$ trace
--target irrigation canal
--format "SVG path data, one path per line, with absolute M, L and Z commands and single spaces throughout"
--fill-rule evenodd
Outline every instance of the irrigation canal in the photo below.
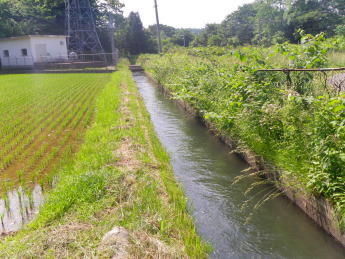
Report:
M 344 248 L 335 241 L 314 223 L 299 209 L 283 196 L 265 203 L 260 209 L 254 211 L 250 208 L 244 211 L 240 209 L 247 198 L 243 195 L 251 183 L 249 179 L 234 185 L 232 183 L 235 177 L 241 174 L 242 170 L 248 167 L 245 163 L 236 156 L 230 153 L 228 148 L 212 135 L 194 118 L 188 115 L 173 101 L 166 98 L 162 92 L 148 80 L 142 72 L 135 72 L 133 75 L 150 115 L 160 140 L 170 155 L 175 174 L 178 180 L 182 185 L 188 198 L 191 209 L 199 234 L 207 241 L 211 243 L 214 249 L 211 258 L 323 258 L 345 258 Z M 269 191 L 271 187 L 262 185 L 256 189 L 256 200 Z M 253 213 L 251 220 L 246 222 L 249 213 Z

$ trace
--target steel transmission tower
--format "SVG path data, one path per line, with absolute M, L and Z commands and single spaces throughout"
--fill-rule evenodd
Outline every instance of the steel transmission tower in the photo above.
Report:
M 96 30 L 95 21 L 91 6 L 89 0 L 65 0 L 66 8 L 66 29 L 68 37 L 67 41 L 68 47 L 69 52 L 75 52 L 79 54 L 98 53 L 104 53 L 99 37 Z

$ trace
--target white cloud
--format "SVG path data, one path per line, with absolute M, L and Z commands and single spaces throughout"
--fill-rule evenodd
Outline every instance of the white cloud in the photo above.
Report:
M 213 0 L 209 1 L 203 0 L 157 0 L 159 8 L 160 18 L 161 24 L 169 25 L 178 28 L 202 28 L 208 23 L 219 23 L 229 14 L 237 9 L 241 5 L 255 1 L 253 0 Z M 155 23 L 154 0 L 121 0 L 126 5 L 124 14 L 128 15 L 130 11 L 139 12 L 140 15 L 145 27 Z

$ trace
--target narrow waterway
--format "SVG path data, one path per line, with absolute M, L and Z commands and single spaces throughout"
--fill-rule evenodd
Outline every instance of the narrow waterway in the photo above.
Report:
M 214 251 L 210 257 L 217 258 L 316 258 L 328 259 L 345 258 L 345 250 L 328 235 L 317 226 L 300 210 L 284 197 L 280 197 L 269 201 L 259 209 L 254 211 L 250 208 L 246 210 L 241 210 L 242 205 L 249 197 L 245 197 L 244 193 L 250 185 L 249 179 L 234 185 L 232 183 L 235 177 L 241 174 L 242 170 L 249 167 L 235 155 L 230 154 L 229 149 L 216 138 L 209 133 L 197 120 L 187 114 L 172 101 L 165 97 L 158 88 L 153 85 L 143 73 L 134 73 L 134 77 L 151 117 L 160 140 L 170 155 L 176 177 L 182 185 L 189 200 L 193 216 L 199 233 L 204 239 L 212 244 Z M 268 186 L 263 185 L 256 188 L 256 200 L 261 198 L 272 189 Z M 249 213 L 253 213 L 251 220 L 247 221 Z M 251 203 L 251 208 L 255 204 Z

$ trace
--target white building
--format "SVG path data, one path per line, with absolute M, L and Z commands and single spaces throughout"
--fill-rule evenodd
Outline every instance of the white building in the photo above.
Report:
M 67 36 L 59 35 L 29 35 L 25 36 L 6 38 L 0 38 L 0 68 L 13 67 L 31 67 L 38 63 L 64 61 L 68 60 L 68 56 L 67 45 L 66 40 Z

